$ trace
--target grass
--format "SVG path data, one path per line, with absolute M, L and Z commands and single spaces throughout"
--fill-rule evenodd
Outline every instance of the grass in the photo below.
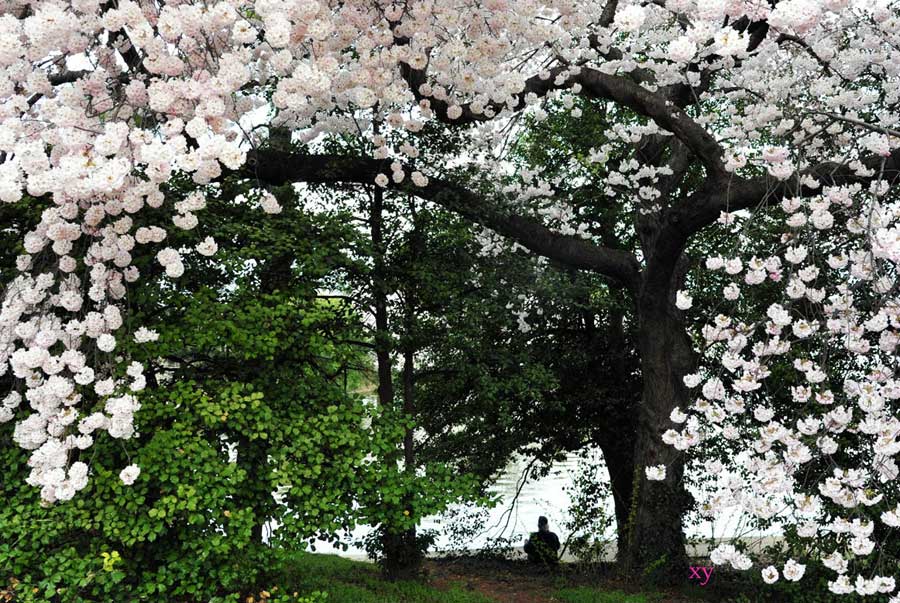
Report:
M 285 558 L 269 577 L 287 592 L 309 593 L 317 591 L 327 592 L 327 603 L 497 603 L 517 596 L 508 590 L 479 592 L 465 587 L 464 579 L 471 575 L 480 585 L 485 586 L 484 578 L 496 585 L 518 584 L 524 593 L 540 593 L 542 599 L 555 603 L 660 603 L 664 598 L 663 594 L 656 592 L 626 593 L 611 585 L 573 585 L 560 575 L 535 576 L 519 573 L 521 568 L 487 567 L 483 566 L 457 567 L 438 581 L 440 587 L 423 581 L 404 581 L 390 582 L 383 580 L 377 566 L 332 555 L 297 553 Z M 490 593 L 498 598 L 489 598 Z M 508 602 L 515 603 L 516 597 Z
M 591 587 L 578 587 L 561 589 L 555 593 L 554 598 L 564 603 L 654 603 L 660 600 L 660 596 L 655 594 L 626 594 L 620 591 L 613 591 L 601 590 Z
M 354 561 L 330 555 L 300 553 L 285 563 L 280 572 L 279 583 L 289 585 L 290 589 L 301 593 L 319 590 L 328 593 L 327 603 L 497 603 L 493 600 L 478 593 L 465 590 L 453 585 L 444 590 L 418 582 L 406 581 L 388 582 L 381 579 L 378 568 L 371 564 Z

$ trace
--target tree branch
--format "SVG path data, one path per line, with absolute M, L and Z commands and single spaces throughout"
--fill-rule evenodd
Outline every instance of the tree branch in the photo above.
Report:
M 613 278 L 632 290 L 638 287 L 640 267 L 633 255 L 625 251 L 603 247 L 577 237 L 557 233 L 535 220 L 498 207 L 489 200 L 459 185 L 436 178 L 431 178 L 425 187 L 417 187 L 406 179 L 402 184 L 390 184 L 392 189 L 431 201 L 468 219 L 516 241 L 533 252 L 575 268 L 589 270 Z M 290 182 L 304 182 L 317 184 L 354 183 L 372 185 L 378 173 L 390 173 L 390 161 L 360 157 L 329 155 L 302 155 L 267 149 L 252 152 L 247 158 L 247 175 L 276 186 Z
M 671 132 L 689 148 L 706 167 L 710 177 L 719 179 L 727 175 L 722 160 L 723 151 L 719 144 L 709 132 L 690 118 L 682 109 L 661 95 L 652 92 L 640 85 L 620 76 L 612 76 L 593 70 L 585 69 L 572 78 L 582 85 L 584 94 L 596 98 L 610 100 L 627 107 L 640 114 L 650 118 L 661 127 Z
M 707 194 L 701 202 L 693 204 L 689 202 L 679 205 L 683 227 L 691 229 L 695 232 L 718 219 L 721 212 L 726 211 L 731 212 L 756 207 L 768 200 L 777 201 L 798 193 L 810 196 L 821 192 L 821 186 L 839 186 L 851 184 L 859 184 L 866 186 L 877 179 L 896 181 L 900 178 L 900 149 L 895 149 L 888 157 L 870 155 L 860 160 L 867 170 L 876 172 L 871 176 L 861 175 L 846 162 L 824 162 L 808 168 L 786 181 L 778 181 L 766 176 L 750 179 L 735 176 L 722 188 L 711 194 Z M 811 188 L 797 183 L 805 177 L 812 177 L 822 185 L 818 188 Z
M 713 136 L 704 128 L 691 119 L 683 109 L 662 94 L 652 92 L 631 79 L 621 76 L 609 75 L 593 69 L 559 66 L 549 70 L 549 77 L 543 78 L 537 75 L 526 80 L 524 90 L 515 96 L 515 102 L 510 105 L 488 105 L 483 111 L 474 112 L 470 104 L 461 105 L 462 113 L 458 119 L 450 119 L 447 113 L 450 105 L 445 101 L 427 98 L 436 118 L 445 123 L 461 125 L 486 120 L 504 110 L 519 111 L 526 107 L 528 94 L 543 97 L 552 90 L 570 88 L 578 83 L 581 87 L 581 94 L 592 98 L 613 101 L 651 119 L 661 127 L 675 134 L 705 165 L 710 176 L 721 180 L 727 175 L 722 160 L 723 151 Z M 401 63 L 401 71 L 416 98 L 421 100 L 426 98 L 419 91 L 419 86 L 427 81 L 426 71 L 414 69 L 405 63 Z

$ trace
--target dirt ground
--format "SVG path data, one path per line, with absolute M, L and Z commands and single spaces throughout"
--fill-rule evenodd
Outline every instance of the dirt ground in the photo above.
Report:
M 426 567 L 431 581 L 438 587 L 453 584 L 475 591 L 502 603 L 559 603 L 559 599 L 553 596 L 558 589 L 582 586 L 600 587 L 608 591 L 642 592 L 618 579 L 609 571 L 602 569 L 586 573 L 565 566 L 554 571 L 520 562 L 498 561 L 461 558 L 457 559 L 436 559 L 428 561 Z M 688 596 L 683 593 L 660 591 L 663 598 L 647 598 L 655 603 L 697 603 L 705 599 Z

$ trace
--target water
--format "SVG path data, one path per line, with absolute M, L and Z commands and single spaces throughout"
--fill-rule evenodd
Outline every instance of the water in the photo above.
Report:
M 584 462 L 584 456 L 570 454 L 561 462 L 556 463 L 547 476 L 521 481 L 530 461 L 525 458 L 516 458 L 509 464 L 493 487 L 492 492 L 501 497 L 501 502 L 494 508 L 485 510 L 472 507 L 455 507 L 443 515 L 428 517 L 423 520 L 421 528 L 436 530 L 439 534 L 433 552 L 437 553 L 463 549 L 470 551 L 482 549 L 499 538 L 510 539 L 514 545 L 514 551 L 520 553 L 526 536 L 537 529 L 538 517 L 545 516 L 549 519 L 551 528 L 564 543 L 568 535 L 564 525 L 569 516 L 573 479 L 579 470 L 579 464 Z M 687 538 L 700 538 L 712 541 L 741 534 L 743 538 L 758 545 L 771 544 L 779 532 L 777 528 L 765 533 L 742 530 L 738 515 L 730 515 L 716 521 L 685 526 Z M 473 518 L 477 526 L 477 533 L 461 542 L 453 542 L 448 532 L 455 520 L 453 516 L 460 512 L 478 512 L 482 514 Z M 324 543 L 316 543 L 316 552 L 336 554 L 355 559 L 366 559 L 366 552 L 353 546 L 345 551 Z M 613 519 L 612 525 L 601 537 L 607 543 L 604 556 L 609 560 L 614 559 L 616 527 Z M 609 481 L 599 453 L 593 453 L 587 458 L 596 466 L 600 466 L 600 478 Z M 689 555 L 704 555 L 709 549 L 709 544 L 689 546 Z M 604 503 L 606 514 L 614 518 L 613 502 L 610 496 Z M 353 533 L 354 539 L 362 538 L 368 531 L 368 527 L 360 527 Z
M 564 542 L 567 535 L 562 527 L 568 516 L 572 480 L 578 469 L 579 457 L 573 454 L 566 457 L 564 461 L 555 463 L 549 474 L 541 478 L 522 480 L 530 462 L 524 458 L 516 458 L 505 469 L 491 490 L 492 494 L 498 495 L 502 501 L 492 509 L 478 509 L 473 506 L 453 506 L 446 514 L 424 518 L 420 527 L 424 530 L 436 530 L 439 534 L 434 547 L 435 552 L 444 552 L 461 547 L 471 551 L 481 549 L 500 538 L 505 538 L 517 541 L 519 550 L 527 534 L 537 530 L 538 517 L 547 516 L 553 529 Z M 478 526 L 478 533 L 463 542 L 454 543 L 447 532 L 458 514 L 467 512 L 480 514 L 472 518 Z M 325 543 L 316 543 L 316 552 L 336 554 L 356 559 L 362 559 L 367 556 L 363 550 L 353 547 L 345 551 Z M 353 534 L 354 539 L 363 537 L 369 530 L 365 527 L 357 529 Z M 612 499 L 607 502 L 607 512 L 613 514 Z M 614 525 L 607 537 L 614 538 Z
M 469 550 L 480 549 L 500 538 L 512 539 L 521 545 L 528 534 L 537 530 L 538 517 L 547 516 L 551 530 L 557 533 L 563 543 L 568 535 L 563 524 L 570 518 L 568 511 L 571 504 L 572 482 L 578 471 L 581 458 L 574 454 L 566 457 L 564 461 L 555 464 L 549 474 L 543 477 L 523 480 L 529 468 L 529 460 L 517 457 L 509 464 L 493 487 L 492 492 L 502 497 L 499 505 L 487 511 L 483 527 L 477 536 L 467 542 Z M 423 529 L 433 528 L 439 531 L 448 523 L 445 517 L 429 517 L 423 523 Z M 448 550 L 452 544 L 447 536 L 442 536 L 436 543 L 437 550 Z M 613 503 L 611 497 L 605 504 L 607 514 L 613 515 Z M 603 536 L 608 539 L 615 538 L 615 525 Z M 603 467 L 602 478 L 608 481 L 608 475 Z M 600 463 L 599 455 L 594 455 L 594 462 Z

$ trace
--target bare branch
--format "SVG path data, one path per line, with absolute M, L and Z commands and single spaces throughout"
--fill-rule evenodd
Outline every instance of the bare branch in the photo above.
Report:
M 593 70 L 583 70 L 572 78 L 582 85 L 584 94 L 597 98 L 610 100 L 627 107 L 640 114 L 650 118 L 661 127 L 671 132 L 689 148 L 705 166 L 710 177 L 717 180 L 723 178 L 726 174 L 722 160 L 723 150 L 711 134 L 687 115 L 685 111 L 663 96 L 648 90 L 639 84 L 620 76 L 612 76 Z

